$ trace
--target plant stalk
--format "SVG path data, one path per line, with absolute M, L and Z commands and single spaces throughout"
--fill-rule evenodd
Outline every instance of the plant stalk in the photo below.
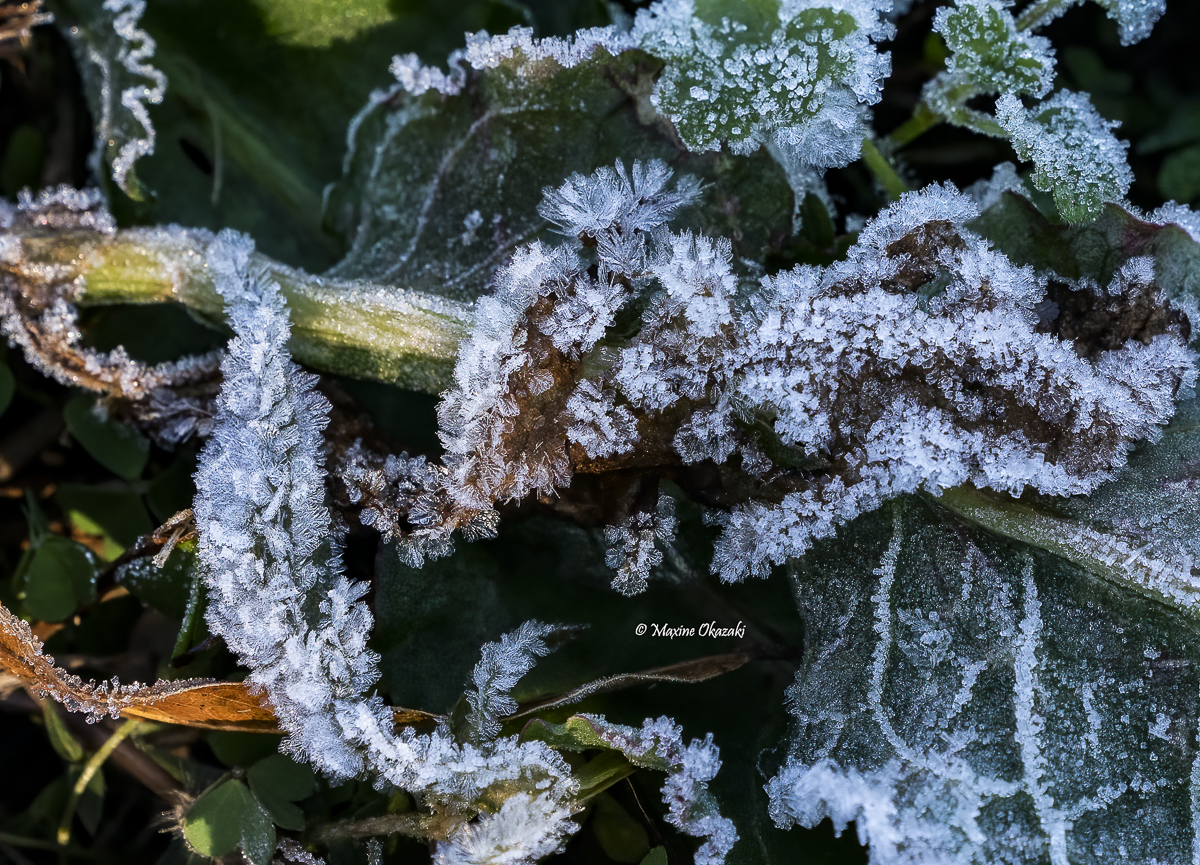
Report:
M 312 275 L 256 253 L 256 262 L 266 276 L 278 282 L 289 306 L 292 328 L 290 348 L 297 361 L 319 370 L 380 381 L 436 395 L 450 384 L 459 344 L 469 332 L 471 316 L 468 305 L 420 292 L 362 281 L 334 280 Z M 74 284 L 78 304 L 87 305 L 175 302 L 185 305 L 200 321 L 224 330 L 224 307 L 206 263 L 206 251 L 214 236 L 209 231 L 174 228 L 132 228 L 109 235 L 85 229 L 54 233 L 14 230 L 7 235 L 20 241 L 20 253 L 5 260 L 3 268 L 19 280 Z

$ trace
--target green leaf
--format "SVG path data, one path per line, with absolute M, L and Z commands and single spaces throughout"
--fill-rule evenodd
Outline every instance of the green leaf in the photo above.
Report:
M 275 848 L 275 832 L 269 816 L 242 782 L 230 779 L 206 790 L 194 803 L 183 818 L 183 834 L 189 845 L 199 854 L 213 858 L 225 855 L 240 847 L 248 859 L 256 865 L 266 865 Z
M 80 521 L 80 529 L 97 527 L 121 549 L 129 547 L 140 537 L 153 531 L 154 526 L 139 495 L 131 490 L 78 484 L 62 484 L 55 494 L 56 502 L 74 519 L 78 515 L 85 517 L 87 522 Z
M 1045 95 L 1053 84 L 1054 56 L 1046 38 L 1018 31 L 1011 13 L 997 5 L 961 3 L 955 6 L 939 8 L 933 29 L 942 35 L 951 54 L 948 65 L 950 72 L 971 82 L 980 92 Z
M 257 795 L 278 798 L 288 802 L 304 799 L 312 793 L 316 780 L 312 770 L 306 765 L 297 763 L 284 754 L 273 754 L 262 759 L 248 769 L 247 778 L 251 788 Z
M 613 861 L 625 863 L 640 863 L 649 855 L 649 837 L 644 825 L 633 817 L 610 795 L 602 794 L 596 798 L 588 825 L 605 854 Z
M 88 833 L 94 836 L 100 827 L 107 788 L 103 770 L 98 768 L 90 779 L 76 806 L 76 815 Z M 77 781 L 83 770 L 83 766 L 74 767 L 67 773 L 73 787 Z
M 583 801 L 597 795 L 635 772 L 639 768 L 632 764 L 620 753 L 613 751 L 604 751 L 573 772 L 574 776 L 579 785 L 578 801 Z
M 183 448 L 168 467 L 159 473 L 151 482 L 146 493 L 146 502 L 151 512 L 160 525 L 164 523 L 175 514 L 190 507 L 195 494 L 195 486 L 192 478 L 196 465 L 196 453 Z
M 47 735 L 53 748 L 63 760 L 74 763 L 80 762 L 84 759 L 85 753 L 83 747 L 67 727 L 54 703 L 50 700 L 42 704 L 43 716 L 45 723 Z
M 658 846 L 649 851 L 639 865 L 669 865 L 669 861 L 664 847 Z
M 198 580 L 195 543 L 180 543 L 174 548 L 160 569 L 150 557 L 139 558 L 120 568 L 116 575 L 116 582 L 128 590 L 142 602 L 148 604 L 166 615 L 176 619 L 183 619 L 187 612 L 187 605 L 193 581 Z
M 679 172 L 697 176 L 708 183 L 698 206 L 680 214 L 679 227 L 734 238 L 735 256 L 760 260 L 772 246 L 771 231 L 790 224 L 791 192 L 781 168 L 764 152 L 750 157 L 682 153 L 670 130 L 648 118 L 646 96 L 660 63 L 631 50 L 613 58 L 604 54 L 568 70 L 547 59 L 526 70 L 521 59 L 506 60 L 494 69 L 472 73 L 472 84 L 460 95 L 445 97 L 435 92 L 411 98 L 396 86 L 387 98 L 376 98 L 361 115 L 346 162 L 346 173 L 329 194 L 326 217 L 350 247 L 346 258 L 329 273 L 334 276 L 386 282 L 468 301 L 484 292 L 491 273 L 518 246 L 548 231 L 537 210 L 545 186 L 556 186 L 574 172 L 584 173 L 620 161 L 664 159 Z
M 4 413 L 10 405 L 15 392 L 15 379 L 8 365 L 0 360 L 0 416 Z
M 131 480 L 139 478 L 149 458 L 150 441 L 137 430 L 109 418 L 102 418 L 96 412 L 96 402 L 90 397 L 80 395 L 69 400 L 63 409 L 63 417 L 68 430 L 85 451 L 106 468 L 124 479 Z
M 219 760 L 227 767 L 248 767 L 272 755 L 277 754 L 281 740 L 278 736 L 227 731 L 215 731 L 207 734 L 206 739 L 210 747 Z
M 775 820 L 813 826 L 833 810 L 837 830 L 862 806 L 859 834 L 877 856 L 1031 863 L 1062 855 L 1064 861 L 1185 861 L 1191 854 L 1195 824 L 1188 779 L 1195 777 L 1199 641 L 1193 624 L 1168 608 L 1087 573 L 1062 559 L 973 528 L 934 505 L 907 499 L 859 520 L 802 559 L 792 570 L 797 602 L 806 624 L 806 652 L 789 696 L 796 718 L 784 771 L 771 782 Z
M 89 603 L 95 598 L 96 561 L 94 556 L 87 548 L 76 542 L 60 536 L 50 536 L 35 550 L 26 575 L 22 602 L 26 613 L 36 619 L 49 622 L 62 621 L 73 614 L 78 606 Z
M 1200 197 L 1200 145 L 1193 145 L 1181 149 L 1171 154 L 1164 160 L 1158 176 L 1158 189 L 1165 198 L 1185 203 L 1194 201 Z

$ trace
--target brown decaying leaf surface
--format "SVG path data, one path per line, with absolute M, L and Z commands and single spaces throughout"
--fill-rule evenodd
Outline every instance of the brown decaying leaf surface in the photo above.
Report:
M 53 658 L 43 652 L 41 642 L 32 632 L 28 624 L 0 604 L 0 664 L 22 680 L 33 692 L 50 697 L 72 711 L 86 713 L 96 718 L 108 715 L 142 719 L 204 729 L 278 734 L 282 732 L 271 707 L 243 683 L 202 680 L 160 681 L 151 685 L 119 685 L 106 682 L 96 685 L 55 666 Z M 394 709 L 394 718 L 398 725 L 436 723 L 438 716 L 417 710 Z

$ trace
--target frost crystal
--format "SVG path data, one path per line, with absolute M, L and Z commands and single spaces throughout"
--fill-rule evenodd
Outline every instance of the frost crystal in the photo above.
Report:
M 721 763 L 718 749 L 713 745 L 711 733 L 703 740 L 693 740 L 685 747 L 682 740 L 682 728 L 666 717 L 645 721 L 641 729 L 608 723 L 602 718 L 582 716 L 591 722 L 599 738 L 623 753 L 635 765 L 667 769 L 668 773 L 662 789 L 663 800 L 668 810 L 667 821 L 687 834 L 706 839 L 694 856 L 696 865 L 719 865 L 738 840 L 738 834 L 731 820 L 720 816 L 707 785 L 716 775 Z
M 468 692 L 467 699 L 470 709 L 468 720 L 476 744 L 494 739 L 501 729 L 500 718 L 517 711 L 517 704 L 509 693 L 519 680 L 534 666 L 537 658 L 547 655 L 552 650 L 545 639 L 560 631 L 560 627 L 531 620 L 522 624 L 518 630 L 504 635 L 499 643 L 488 643 L 481 648 L 481 658 L 470 677 L 475 689 Z
M 535 862 L 560 850 L 562 838 L 574 832 L 577 828 L 551 797 L 544 794 L 535 796 L 521 793 L 508 798 L 497 813 L 483 817 L 475 824 L 470 825 L 449 841 L 439 843 L 434 854 L 434 865 L 516 865 L 520 863 Z
M 1167 0 L 1094 0 L 1106 10 L 1109 18 L 1117 22 L 1121 41 L 1126 47 L 1148 37 L 1155 24 L 1165 11 Z M 1047 9 L 1040 18 L 1032 24 L 1032 28 L 1041 28 L 1082 0 L 1069 0 L 1059 4 L 1043 4 Z
M 888 56 L 877 52 L 873 42 L 888 38 L 893 30 L 880 14 L 891 3 L 866 0 L 774 0 L 753 4 L 696 3 L 691 0 L 660 0 L 637 14 L 632 35 L 642 49 L 668 61 L 651 97 L 658 110 L 672 119 L 690 150 L 715 150 L 725 140 L 735 153 L 749 153 L 768 141 L 793 152 L 797 161 L 814 166 L 844 165 L 856 157 L 864 130 L 858 105 L 878 102 L 883 80 L 891 70 Z
M 627 32 L 616 26 L 583 29 L 568 37 L 534 38 L 532 28 L 517 26 L 505 34 L 490 35 L 483 31 L 466 35 L 466 47 L 452 52 L 448 61 L 449 72 L 423 65 L 416 54 L 398 55 L 392 61 L 391 72 L 405 91 L 418 96 L 432 90 L 447 96 L 459 94 L 466 84 L 468 69 L 481 70 L 495 68 L 510 60 L 517 60 L 516 67 L 522 74 L 528 65 L 551 59 L 563 68 L 571 68 L 592 58 L 599 49 L 613 55 L 636 46 Z
M 1061 214 L 1067 221 L 1080 222 L 1096 217 L 1105 201 L 1123 201 L 1132 181 L 1132 174 L 1126 162 L 1127 143 L 1116 139 L 1111 131 L 1119 124 L 1105 120 L 1098 114 L 1086 95 L 1063 90 L 1031 109 L 1026 109 L 1015 95 L 1004 94 L 997 101 L 997 120 L 1011 136 L 1013 147 L 1019 157 L 1034 162 L 1033 183 L 1038 189 L 1052 194 Z
M 663 562 L 663 553 L 658 549 L 659 542 L 668 543 L 673 539 L 676 526 L 674 499 L 665 494 L 660 494 L 655 512 L 637 511 L 619 526 L 605 527 L 605 541 L 609 546 L 605 562 L 617 571 L 612 587 L 624 595 L 633 595 L 645 591 L 651 570 Z
M 1010 4 L 1001 0 L 958 0 L 956 6 L 939 8 L 934 21 L 934 30 L 942 35 L 951 54 L 947 64 L 947 74 L 955 81 L 968 80 L 983 93 L 1029 94 L 1038 97 L 1046 96 L 1053 84 L 1054 70 L 1054 55 L 1047 38 L 1017 31 L 1014 19 L 1006 7 Z
M 313 389 L 313 378 L 299 370 L 287 355 L 288 320 L 278 286 L 265 280 L 251 268 L 252 242 L 232 232 L 223 232 L 208 248 L 208 262 L 218 290 L 227 301 L 233 336 L 223 368 L 225 378 L 213 435 L 201 455 L 195 508 L 200 537 L 200 562 L 210 592 L 209 623 L 251 671 L 249 682 L 265 691 L 288 737 L 286 749 L 335 779 L 370 776 L 382 787 L 395 786 L 424 796 L 428 804 L 467 808 L 491 785 L 542 799 L 543 850 L 557 846 L 570 824 L 570 797 L 577 788 L 566 763 L 546 745 L 501 738 L 482 747 L 457 743 L 445 728 L 421 736 L 408 729 L 395 733 L 391 713 L 379 697 L 366 696 L 378 678 L 375 655 L 366 648 L 373 618 L 361 598 L 367 587 L 346 580 L 324 500 L 323 445 L 320 435 L 328 405 Z M 490 693 L 494 704 L 501 682 Z

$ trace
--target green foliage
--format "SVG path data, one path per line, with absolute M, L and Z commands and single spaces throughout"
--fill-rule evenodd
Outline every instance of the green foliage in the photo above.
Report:
M 98 413 L 97 403 L 87 396 L 79 395 L 67 402 L 63 409 L 63 417 L 68 430 L 75 439 L 94 459 L 119 477 L 130 480 L 140 477 L 149 459 L 150 441 L 138 431 L 107 417 L 101 417 Z
M 950 53 L 948 68 L 971 82 L 982 92 L 1024 94 L 1043 97 L 1051 87 L 1054 73 L 1053 55 L 1045 38 L 1018 32 L 1012 14 L 998 3 L 964 1 L 952 8 L 943 7 L 938 12 L 934 30 L 941 34 Z
M 220 857 L 240 848 L 248 860 L 256 865 L 267 865 L 275 848 L 275 833 L 270 817 L 244 783 L 234 779 L 228 779 L 220 782 L 202 793 L 188 810 L 183 821 L 183 833 L 190 847 L 199 854 L 208 857 Z
M 63 537 L 51 535 L 47 537 L 34 549 L 25 574 L 22 593 L 23 607 L 30 616 L 41 621 L 58 622 L 74 614 L 77 607 L 94 600 L 97 569 L 95 556 L 83 545 Z

